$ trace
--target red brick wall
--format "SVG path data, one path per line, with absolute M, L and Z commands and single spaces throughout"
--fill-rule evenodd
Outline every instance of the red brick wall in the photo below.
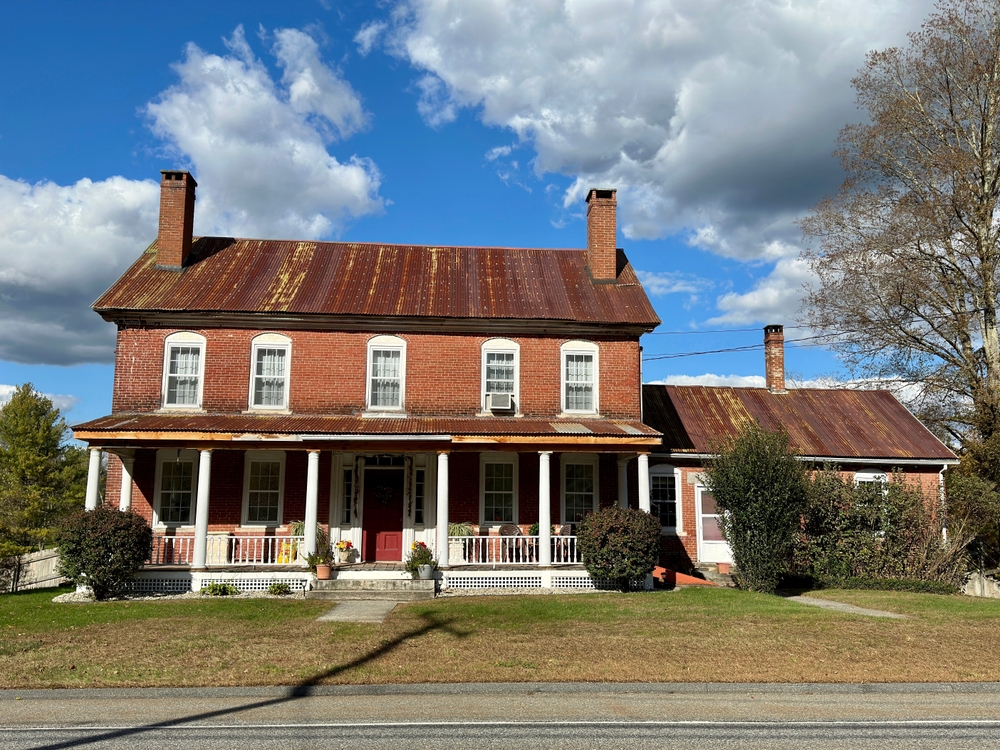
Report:
M 319 331 L 286 331 L 291 340 L 290 410 L 302 413 L 352 413 L 365 408 L 367 342 L 372 334 Z M 464 335 L 403 334 L 399 337 L 406 340 L 405 405 L 408 414 L 472 415 L 481 410 L 481 345 L 491 337 Z M 126 329 L 118 332 L 113 411 L 151 411 L 160 408 L 162 381 L 164 338 L 179 329 Z M 248 408 L 252 340 L 259 330 L 222 328 L 196 330 L 206 337 L 203 409 L 213 412 L 242 412 Z M 520 410 L 527 415 L 553 416 L 561 412 L 561 345 L 570 339 L 553 337 L 512 337 L 520 346 Z M 599 402 L 601 414 L 613 418 L 640 418 L 639 353 L 638 340 L 592 339 L 599 345 Z

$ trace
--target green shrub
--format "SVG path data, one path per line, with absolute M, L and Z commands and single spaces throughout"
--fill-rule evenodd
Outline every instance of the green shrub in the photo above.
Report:
M 945 582 L 921 580 L 892 578 L 880 579 L 858 578 L 848 578 L 846 579 L 830 579 L 821 581 L 821 587 L 828 588 L 897 591 L 916 593 L 923 593 L 947 595 L 957 593 L 958 589 L 954 586 Z
M 787 436 L 780 432 L 768 432 L 754 422 L 735 438 L 715 449 L 716 456 L 707 463 L 706 484 L 720 510 L 719 523 L 724 537 L 730 546 L 737 571 L 733 579 L 742 589 L 773 593 L 781 576 L 791 568 L 792 554 L 806 500 L 806 481 L 804 469 L 790 449 Z
M 405 565 L 405 569 L 410 573 L 413 579 L 419 578 L 419 566 L 426 565 L 436 565 L 432 552 L 424 542 L 416 541 L 412 546 Z
M 463 537 L 473 536 L 473 528 L 472 524 L 461 522 L 449 524 L 448 536 Z
M 585 517 L 578 531 L 578 544 L 584 565 L 593 578 L 611 581 L 623 591 L 628 591 L 635 579 L 644 579 L 653 570 L 659 558 L 661 529 L 658 520 L 648 513 L 634 509 L 625 509 L 615 506 L 602 509 Z
M 79 511 L 71 515 L 58 537 L 61 574 L 76 584 L 89 587 L 98 601 L 121 595 L 152 552 L 152 531 L 144 519 L 130 510 L 125 512 L 105 506 L 100 506 L 90 511 Z
M 239 589 L 234 585 L 230 583 L 216 581 L 212 581 L 201 588 L 200 593 L 209 596 L 235 596 L 240 594 Z
M 273 582 L 269 587 L 267 591 L 268 594 L 274 596 L 286 596 L 291 594 L 292 592 L 290 585 L 285 582 Z
M 540 526 L 538 522 L 534 522 L 529 528 L 528 532 L 528 536 L 536 536 L 540 534 Z M 555 531 L 553 525 L 550 525 L 550 534 L 554 535 Z

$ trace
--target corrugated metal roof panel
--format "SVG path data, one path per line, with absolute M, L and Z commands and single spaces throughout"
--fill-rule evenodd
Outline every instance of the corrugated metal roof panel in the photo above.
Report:
M 656 327 L 660 322 L 626 257 L 619 251 L 620 276 L 616 284 L 594 284 L 589 277 L 584 250 L 451 247 L 321 242 L 272 241 L 206 237 L 196 239 L 187 267 L 181 272 L 156 267 L 156 243 L 93 305 L 100 312 L 208 312 L 532 320 L 558 320 Z
M 783 394 L 774 394 L 765 389 L 643 385 L 644 419 L 651 426 L 662 432 L 664 447 L 673 452 L 711 453 L 719 443 L 737 435 L 745 426 L 755 421 L 768 430 L 784 429 L 796 454 L 835 458 L 955 459 L 954 455 L 888 392 L 838 389 L 795 389 Z

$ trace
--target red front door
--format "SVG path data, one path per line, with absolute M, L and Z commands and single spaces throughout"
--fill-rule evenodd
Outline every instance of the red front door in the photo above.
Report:
M 363 560 L 368 561 L 402 561 L 403 506 L 404 492 L 404 471 L 397 469 L 386 469 L 370 468 L 365 470 L 363 509 Z

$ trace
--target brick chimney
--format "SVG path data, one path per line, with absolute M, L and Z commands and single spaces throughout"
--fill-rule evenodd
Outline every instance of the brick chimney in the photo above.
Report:
M 165 268 L 178 269 L 182 268 L 191 250 L 192 244 L 195 195 L 196 182 L 188 171 L 162 171 L 158 237 L 157 246 L 157 265 Z
M 767 389 L 772 393 L 781 394 L 786 393 L 785 384 L 784 353 L 784 337 L 782 325 L 769 325 L 764 328 L 765 369 Z
M 611 189 L 591 189 L 587 197 L 588 263 L 592 278 L 596 282 L 614 283 L 617 279 L 616 191 Z

